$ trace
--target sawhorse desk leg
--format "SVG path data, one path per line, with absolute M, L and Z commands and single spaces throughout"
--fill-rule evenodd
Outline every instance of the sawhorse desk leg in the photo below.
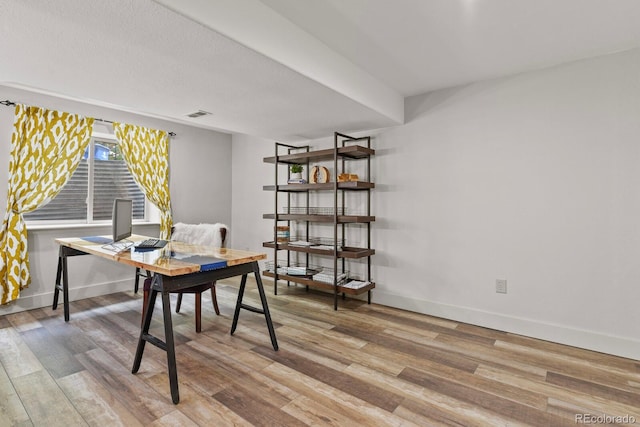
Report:
M 230 334 L 233 335 L 236 329 L 240 311 L 240 309 L 244 309 L 261 314 L 264 314 L 273 348 L 277 351 L 278 347 L 276 336 L 269 310 L 267 301 L 263 285 L 260 274 L 259 267 L 257 262 L 253 262 L 253 271 L 256 280 L 257 286 L 261 301 L 262 309 L 244 304 L 243 299 L 247 278 L 247 273 L 243 274 L 240 286 L 233 320 Z
M 156 298 L 162 286 L 161 282 L 163 278 L 159 275 L 154 275 L 149 297 L 147 304 L 137 348 L 132 369 L 133 374 L 137 373 L 140 367 L 146 341 L 167 352 L 167 362 L 170 385 L 171 396 L 174 404 L 179 403 L 179 393 L 175 352 L 175 347 L 172 323 L 169 291 L 160 291 L 161 295 L 163 308 L 163 316 L 165 335 L 165 342 L 149 334 L 149 330 Z
M 69 307 L 69 296 L 68 273 L 67 257 L 71 256 L 88 255 L 87 253 L 63 246 L 60 246 L 59 251 L 58 262 L 52 309 L 56 311 L 58 304 L 59 296 L 59 292 L 63 292 L 63 298 L 64 316 L 65 322 L 68 322 L 70 318 Z
M 140 267 L 136 267 L 135 277 L 134 288 L 134 293 L 137 293 L 139 289 L 139 284 L 140 276 L 142 276 L 146 278 L 148 278 L 152 277 L 151 271 L 147 270 L 146 269 L 146 273 L 142 273 Z
M 235 332 L 239 316 L 240 309 L 245 309 L 256 313 L 264 314 L 273 348 L 277 351 L 278 345 L 265 294 L 259 271 L 259 267 L 257 261 L 250 264 L 243 264 L 209 272 L 207 276 L 195 276 L 171 278 L 158 274 L 154 274 L 149 297 L 146 307 L 139 339 L 132 369 L 133 374 L 137 373 L 140 367 L 146 341 L 167 352 L 167 362 L 172 400 L 175 405 L 179 402 L 179 395 L 174 337 L 172 323 L 170 301 L 169 295 L 172 290 L 182 289 L 186 287 L 199 285 L 204 282 L 242 275 L 242 279 L 237 301 L 231 331 L 231 335 Z M 149 329 L 158 292 L 162 295 L 165 338 L 164 341 L 150 334 Z M 262 305 L 262 309 L 242 303 L 244 293 L 246 286 L 247 276 L 250 272 L 254 272 Z

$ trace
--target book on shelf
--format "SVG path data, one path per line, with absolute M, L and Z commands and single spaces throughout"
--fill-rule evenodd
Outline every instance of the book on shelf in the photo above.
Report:
M 291 275 L 308 275 L 307 268 L 305 267 L 287 267 L 286 272 L 286 274 Z
M 289 184 L 306 184 L 307 182 L 306 180 L 301 178 L 302 179 L 288 179 L 287 182 Z
M 291 246 L 310 246 L 314 245 L 310 242 L 302 240 L 298 240 L 294 241 L 290 241 L 287 243 Z
M 343 285 L 341 286 L 345 288 L 355 289 L 359 289 L 369 285 L 371 283 L 368 281 L 367 281 L 350 280 L 350 281 Z
M 333 273 L 321 273 L 313 275 L 313 280 L 315 281 L 333 284 L 334 280 L 334 276 Z M 342 282 L 346 279 L 346 273 L 342 273 L 337 276 L 337 281 L 339 285 Z
M 332 245 L 314 245 L 313 248 L 316 249 L 327 250 L 332 251 L 334 250 L 334 246 Z M 338 251 L 342 250 L 341 246 L 338 246 Z

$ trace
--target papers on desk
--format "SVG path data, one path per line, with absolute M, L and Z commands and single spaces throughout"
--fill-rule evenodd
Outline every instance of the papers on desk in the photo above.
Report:
M 133 242 L 127 242 L 121 241 L 119 242 L 115 242 L 106 244 L 101 247 L 103 249 L 114 252 L 118 253 L 127 250 L 133 246 Z
M 110 252 L 118 253 L 128 249 L 133 246 L 134 242 L 124 239 L 115 243 L 112 238 L 105 236 L 87 236 L 80 239 L 92 243 L 104 245 L 101 248 Z

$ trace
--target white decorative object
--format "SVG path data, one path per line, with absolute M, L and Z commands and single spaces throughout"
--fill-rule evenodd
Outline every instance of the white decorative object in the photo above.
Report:
M 222 247 L 222 237 L 220 231 L 221 228 L 226 228 L 228 233 L 229 229 L 226 225 L 220 223 L 212 224 L 208 224 L 204 223 L 195 225 L 195 224 L 176 223 L 170 240 L 183 242 L 197 245 L 218 247 Z

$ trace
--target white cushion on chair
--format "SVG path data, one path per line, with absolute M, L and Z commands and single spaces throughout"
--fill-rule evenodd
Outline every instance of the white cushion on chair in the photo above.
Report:
M 220 223 L 212 224 L 196 224 L 175 223 L 171 239 L 171 240 L 183 242 L 192 244 L 219 247 L 223 246 L 222 236 L 220 230 L 224 228 L 228 231 L 228 227 L 225 225 Z

